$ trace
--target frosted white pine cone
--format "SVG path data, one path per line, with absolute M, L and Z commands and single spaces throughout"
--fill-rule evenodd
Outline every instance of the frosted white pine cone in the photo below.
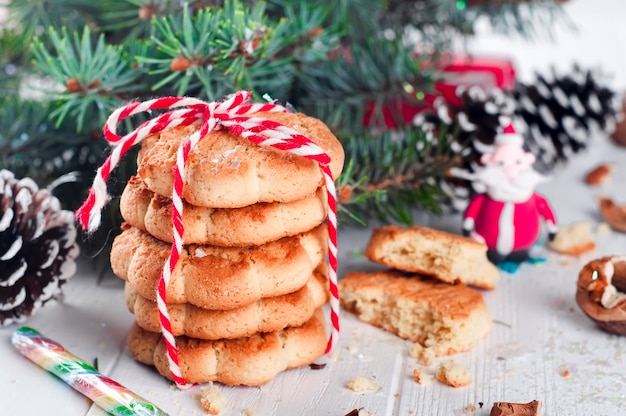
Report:
M 75 260 L 79 252 L 77 243 L 73 212 L 61 209 L 60 201 L 46 189 L 39 189 L 36 183 L 30 178 L 16 179 L 13 173 L 7 170 L 0 170 L 0 326 L 23 322 L 47 302 L 60 294 L 66 281 L 75 274 L 76 266 Z

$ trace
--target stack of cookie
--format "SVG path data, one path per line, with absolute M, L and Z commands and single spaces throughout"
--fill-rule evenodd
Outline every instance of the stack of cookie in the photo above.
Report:
M 322 173 L 316 162 L 273 148 L 258 146 L 225 130 L 211 131 L 189 154 L 183 188 L 183 251 L 170 279 L 166 301 L 183 378 L 190 383 L 220 382 L 232 385 L 258 385 L 266 382 L 285 369 L 308 365 L 323 354 L 327 340 L 325 320 L 320 308 L 329 301 L 327 264 L 326 195 Z M 155 366 L 162 375 L 171 379 L 165 344 L 160 331 L 157 285 L 172 245 L 172 170 L 181 141 L 197 130 L 196 125 L 168 129 L 144 139 L 138 157 L 138 174 L 127 183 L 120 202 L 120 209 L 125 222 L 122 233 L 115 239 L 111 253 L 113 273 L 126 281 L 126 298 L 128 307 L 137 321 L 129 333 L 129 352 L 140 362 Z M 269 112 L 256 115 L 289 126 L 318 144 L 331 158 L 330 170 L 335 178 L 341 173 L 344 155 L 340 143 L 321 121 L 301 114 Z
M 374 272 L 352 272 L 339 282 L 340 299 L 342 307 L 356 314 L 362 320 L 415 342 L 435 356 L 442 356 L 470 350 L 477 341 L 489 333 L 492 323 L 489 311 L 480 292 L 465 285 L 488 289 L 494 289 L 500 276 L 498 270 L 487 258 L 487 246 L 467 238 L 438 230 L 417 226 L 406 228 L 393 225 L 375 228 L 365 250 L 366 258 L 391 268 Z

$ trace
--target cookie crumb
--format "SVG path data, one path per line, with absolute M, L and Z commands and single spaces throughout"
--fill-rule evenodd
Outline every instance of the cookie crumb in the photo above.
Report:
M 470 404 L 466 406 L 466 411 L 472 413 L 476 411 L 477 409 L 475 405 L 471 404 Z
M 211 383 L 210 384 L 201 388 L 201 396 L 200 401 L 202 406 L 209 414 L 216 415 L 220 414 L 224 405 L 226 400 L 220 389 L 216 386 Z
M 382 386 L 381 386 L 373 380 L 368 378 L 364 376 L 358 376 L 352 380 L 351 380 L 346 383 L 346 387 L 352 391 L 357 392 L 378 391 L 382 389 Z
M 437 380 L 452 387 L 460 387 L 469 385 L 472 380 L 471 374 L 469 372 L 463 365 L 453 360 L 449 360 L 441 363 L 436 373 Z
M 408 352 L 410 356 L 417 359 L 420 364 L 426 366 L 430 366 L 434 364 L 436 359 L 436 356 L 433 348 L 426 348 L 422 346 L 422 345 L 418 343 L 414 343 Z
M 256 416 L 257 414 L 255 409 L 253 408 L 247 408 L 243 410 L 242 413 L 243 416 Z
M 418 369 L 414 369 L 413 372 L 413 377 L 415 381 L 419 384 L 430 384 L 430 383 L 434 377 L 433 375 L 429 374 L 422 370 Z

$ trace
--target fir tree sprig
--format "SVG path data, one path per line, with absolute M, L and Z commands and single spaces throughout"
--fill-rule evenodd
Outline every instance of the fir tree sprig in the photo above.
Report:
M 108 0 L 109 7 L 103 7 L 103 11 L 101 17 L 103 21 L 102 30 L 108 33 L 107 41 L 114 44 L 123 43 L 139 39 L 149 39 L 154 33 L 154 26 L 151 21 L 157 16 L 161 16 L 177 12 L 172 4 L 173 2 L 169 0 L 136 0 L 114 1 Z M 180 2 L 174 2 L 179 10 L 181 6 Z
M 394 221 L 406 224 L 412 223 L 415 209 L 427 209 L 433 212 L 441 212 L 440 203 L 444 196 L 440 184 L 447 179 L 449 169 L 460 162 L 451 149 L 451 142 L 455 138 L 448 136 L 436 137 L 430 136 L 420 129 L 405 128 L 373 135 L 342 137 L 346 152 L 346 158 L 349 162 L 346 169 L 339 178 L 338 185 L 340 201 L 347 201 L 353 219 L 361 219 L 373 216 L 384 222 Z
M 102 2 L 79 0 L 12 0 L 7 4 L 8 14 L 8 21 L 11 27 L 25 39 L 31 39 L 36 36 L 43 36 L 49 27 L 65 27 L 71 32 L 81 30 L 85 26 L 98 25 L 98 16 L 102 10 L 100 6 Z
M 300 79 L 301 90 L 297 103 L 303 111 L 314 114 L 323 120 L 335 131 L 357 132 L 371 128 L 385 127 L 384 110 L 394 109 L 386 115 L 394 117 L 397 125 L 405 124 L 397 110 L 402 103 L 419 107 L 424 105 L 420 100 L 424 93 L 431 90 L 436 76 L 434 72 L 424 71 L 420 68 L 420 56 L 407 55 L 400 39 L 389 40 L 382 38 L 367 40 L 361 45 L 342 50 L 337 58 L 304 67 L 301 72 Z M 369 110 L 372 118 L 366 123 L 365 116 Z
M 152 90 L 167 89 L 175 91 L 177 95 L 186 94 L 191 95 L 204 89 L 202 98 L 214 98 L 218 94 L 233 87 L 218 75 L 214 83 L 220 90 L 216 91 L 209 81 L 212 77 L 212 70 L 214 59 L 212 47 L 215 43 L 216 33 L 214 29 L 218 26 L 221 14 L 219 9 L 210 9 L 202 10 L 193 17 L 190 12 L 189 7 L 185 7 L 182 15 L 172 15 L 167 17 L 153 18 L 155 32 L 150 41 L 155 45 L 156 55 L 149 50 L 149 54 L 136 56 L 138 63 L 145 65 L 147 72 L 160 80 L 152 86 Z
M 112 109 L 125 102 L 169 95 L 190 95 L 211 101 L 218 100 L 237 89 L 253 90 L 257 100 L 266 95 L 326 122 L 342 141 L 347 155 L 346 169 L 339 181 L 344 212 L 359 218 L 367 212 L 384 219 L 408 222 L 414 207 L 437 211 L 442 178 L 447 166 L 456 162 L 456 155 L 447 151 L 448 141 L 427 142 L 416 131 L 406 130 L 398 109 L 403 105 L 418 107 L 439 73 L 431 57 L 441 51 L 455 35 L 472 33 L 477 18 L 489 15 L 504 17 L 503 0 L 476 6 L 477 0 L 414 0 L 410 1 L 352 0 L 268 0 L 191 0 L 184 2 L 176 0 L 14 0 L 9 4 L 10 20 L 0 42 L 0 61 L 9 71 L 0 74 L 0 84 L 7 87 L 0 94 L 17 96 L 16 101 L 1 103 L 7 108 L 0 120 L 2 150 L 8 152 L 0 160 L 3 166 L 66 173 L 69 169 L 80 170 L 87 185 L 104 156 L 106 147 L 100 137 L 101 126 Z M 53 84 L 47 96 L 35 98 L 46 106 L 40 106 L 21 93 L 34 74 L 37 80 L 50 79 Z M 555 6 L 546 0 L 527 5 L 518 0 L 511 10 L 530 9 L 549 12 Z M 512 32 L 528 29 L 529 20 L 503 20 Z M 430 53 L 427 61 L 415 53 L 415 38 Z M 35 154 L 40 147 L 42 165 L 20 163 Z M 392 117 L 397 129 L 391 129 L 383 113 Z M 120 168 L 118 179 L 121 185 L 127 173 Z M 409 29 L 418 33 L 407 42 L 406 34 Z M 74 191 L 74 199 L 84 197 L 83 192 Z M 30 127 L 20 115 L 34 121 Z M 31 36 L 38 35 L 31 50 Z M 371 109 L 371 120 L 364 117 Z
M 106 120 L 107 114 L 122 103 L 126 94 L 139 88 L 134 82 L 139 74 L 124 58 L 122 48 L 105 44 L 104 35 L 99 36 L 93 47 L 90 28 L 85 27 L 82 33 L 74 32 L 71 36 L 65 27 L 59 32 L 51 27 L 47 33 L 53 51 L 48 50 L 45 43 L 38 38 L 34 40 L 34 53 L 37 67 L 56 81 L 55 87 L 44 91 L 62 103 L 50 115 L 58 127 L 68 115 L 74 119 L 76 131 L 80 132 L 93 130 L 95 126 L 101 126 Z
M 238 0 L 225 4 L 224 8 L 211 8 L 193 11 L 187 7 L 183 7 L 183 14 L 154 19 L 155 34 L 152 38 L 158 54 L 148 51 L 150 55 L 139 55 L 136 60 L 147 67 L 149 74 L 160 79 L 152 87 L 153 91 L 164 90 L 174 91 L 179 95 L 193 95 L 215 101 L 233 90 L 246 89 L 253 91 L 257 97 L 267 93 L 278 99 L 288 99 L 296 73 L 296 62 L 327 58 L 327 54 L 337 42 L 331 32 L 319 31 L 324 18 L 320 12 L 288 10 L 287 18 L 270 21 L 264 13 L 264 4 L 260 3 L 250 9 Z M 311 46 L 315 41 L 315 52 L 310 52 Z
M 416 0 L 412 1 L 398 0 L 389 0 L 387 4 L 387 12 L 382 15 L 381 23 L 384 27 L 396 30 L 400 28 L 410 27 L 419 34 L 420 42 L 426 47 L 430 47 L 436 50 L 449 47 L 451 42 L 459 38 L 459 35 L 468 36 L 474 35 L 478 20 L 488 21 L 495 32 L 509 37 L 518 36 L 529 41 L 545 38 L 551 38 L 555 26 L 562 25 L 571 30 L 575 30 L 575 25 L 567 16 L 558 2 L 547 0 L 524 1 L 514 0 Z

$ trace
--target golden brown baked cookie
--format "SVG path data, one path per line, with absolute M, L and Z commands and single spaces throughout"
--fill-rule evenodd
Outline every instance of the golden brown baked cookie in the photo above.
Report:
M 315 193 L 296 201 L 285 203 L 260 203 L 241 208 L 219 209 L 195 206 L 184 202 L 182 220 L 185 227 L 183 238 L 184 244 L 206 244 L 230 247 L 238 247 L 264 244 L 271 241 L 305 232 L 321 224 L 326 219 L 326 192 L 324 187 L 319 187 Z M 139 177 L 132 177 L 128 182 L 121 196 L 120 205 L 121 214 L 126 222 L 149 233 L 162 241 L 171 242 L 172 234 L 172 222 L 171 199 L 161 196 L 150 191 Z
M 324 354 L 327 341 L 324 316 L 319 308 L 312 318 L 300 327 L 291 327 L 281 331 L 256 334 L 246 338 L 212 341 L 183 337 L 176 337 L 179 363 L 183 379 L 191 383 L 220 382 L 229 385 L 244 385 L 255 386 L 268 382 L 281 371 L 310 364 Z M 139 362 L 154 366 L 161 375 L 171 379 L 164 341 L 160 333 L 146 331 L 134 324 L 129 333 L 128 346 L 130 353 Z
M 487 289 L 494 289 L 499 279 L 499 270 L 486 258 L 487 246 L 465 237 L 447 232 L 424 227 L 416 226 L 405 228 L 395 225 L 374 228 L 370 241 L 365 250 L 365 255 L 371 260 L 398 269 L 427 275 L 449 283 L 459 281 L 465 284 Z
M 469 350 L 483 337 L 490 332 L 492 322 L 490 314 L 481 294 L 477 291 L 460 284 L 448 284 L 435 279 L 413 274 L 404 273 L 398 270 L 388 270 L 371 273 L 356 272 L 347 274 L 339 283 L 340 302 L 343 308 L 356 314 L 361 320 L 432 349 L 437 357 Z
M 189 154 L 182 196 L 189 204 L 214 208 L 238 208 L 261 202 L 291 202 L 314 194 L 319 186 L 323 185 L 324 179 L 317 162 L 267 146 L 257 146 L 247 139 L 233 134 L 224 129 L 208 133 Z M 145 138 L 138 155 L 138 174 L 152 191 L 164 196 L 171 196 L 173 180 L 172 170 L 181 141 L 197 130 L 197 125 L 168 129 Z M 322 121 L 302 113 L 259 113 L 256 117 L 279 122 L 301 133 L 320 146 L 331 158 L 330 169 L 335 180 L 343 169 L 344 153 L 339 141 Z
M 225 310 L 237 308 L 254 302 L 262 298 L 278 296 L 293 292 L 303 287 L 323 260 L 327 249 L 327 227 L 323 224 L 308 232 L 281 239 L 264 245 L 239 248 L 229 248 L 206 245 L 185 245 L 177 265 L 171 276 L 166 300 L 169 304 L 188 303 L 208 309 Z M 115 238 L 111 251 L 111 265 L 114 273 L 131 284 L 140 295 L 152 301 L 156 301 L 157 285 L 164 265 L 170 252 L 171 246 L 134 227 L 124 224 L 122 233 Z
M 587 316 L 605 331 L 626 336 L 626 257 L 606 256 L 589 262 L 580 270 L 577 282 L 576 302 Z
M 312 315 L 319 308 L 329 301 L 328 278 L 324 273 L 317 271 L 304 287 L 292 293 L 276 297 L 264 298 L 243 307 L 224 311 L 204 309 L 190 304 L 168 304 L 168 310 L 171 322 L 171 332 L 176 336 L 184 335 L 194 338 L 212 340 L 239 338 L 253 335 L 258 332 L 272 332 L 284 329 L 286 327 L 303 325 Z M 156 302 L 151 301 L 139 295 L 130 284 L 126 283 L 125 288 L 125 297 L 129 311 L 135 315 L 137 325 L 148 331 L 155 332 L 160 332 L 159 312 Z

